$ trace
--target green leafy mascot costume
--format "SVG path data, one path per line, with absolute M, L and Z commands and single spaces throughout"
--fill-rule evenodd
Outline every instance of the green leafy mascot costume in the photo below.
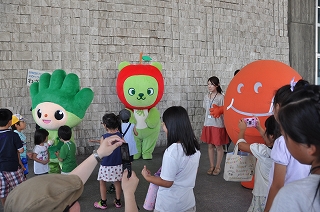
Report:
M 50 158 L 49 166 L 50 168 L 50 173 L 60 173 L 60 168 L 58 159 L 56 157 L 55 152 L 59 150 L 63 144 L 63 142 L 59 140 L 57 132 L 60 126 L 66 125 L 72 128 L 81 122 L 87 109 L 91 103 L 94 95 L 92 90 L 89 88 L 84 88 L 80 90 L 80 85 L 78 76 L 72 73 L 68 74 L 63 70 L 58 69 L 51 74 L 47 73 L 41 74 L 39 82 L 32 83 L 30 87 L 30 92 L 32 103 L 32 114 L 35 121 L 41 128 L 48 130 L 49 134 L 48 139 L 54 142 L 49 148 Z M 72 140 L 74 143 L 73 135 Z
M 155 106 L 162 98 L 164 90 L 164 80 L 161 71 L 162 67 L 160 63 L 156 62 L 152 62 L 151 64 L 141 64 L 141 58 L 140 60 L 140 64 L 129 64 L 129 62 L 121 62 L 118 67 L 119 73 L 116 84 L 117 92 L 119 98 L 126 107 L 131 110 L 132 113 L 130 121 L 135 124 L 137 135 L 135 135 L 135 139 L 138 153 L 134 155 L 134 159 L 138 159 L 142 156 L 143 159 L 152 159 L 152 154 L 159 136 L 161 124 L 160 123 L 160 114 Z M 151 58 L 145 56 L 146 60 Z

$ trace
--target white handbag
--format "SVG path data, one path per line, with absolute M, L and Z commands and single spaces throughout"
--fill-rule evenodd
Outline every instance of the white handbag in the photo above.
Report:
M 240 142 L 237 142 L 234 148 L 234 151 L 226 154 L 226 158 L 225 162 L 224 173 L 223 178 L 227 181 L 234 181 L 238 182 L 247 181 L 251 181 L 254 174 L 256 159 L 253 155 L 249 153 L 243 152 L 239 155 L 238 150 L 238 143 Z

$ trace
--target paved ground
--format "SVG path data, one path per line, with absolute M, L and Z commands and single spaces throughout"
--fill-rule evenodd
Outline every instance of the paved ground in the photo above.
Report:
M 240 183 L 232 182 L 226 182 L 223 178 L 223 168 L 219 176 L 210 176 L 205 173 L 209 167 L 207 148 L 206 144 L 201 144 L 201 154 L 200 164 L 194 191 L 196 199 L 196 203 L 197 211 L 206 212 L 212 211 L 219 212 L 246 212 L 250 204 L 252 196 L 251 190 L 242 187 Z M 133 162 L 133 169 L 137 174 L 140 180 L 136 193 L 137 204 L 142 212 L 145 211 L 142 206 L 148 189 L 149 183 L 145 181 L 140 172 L 145 164 L 152 172 L 156 172 L 161 165 L 162 155 L 165 148 L 163 147 L 157 147 L 154 152 L 152 160 L 137 160 Z M 100 200 L 99 184 L 96 179 L 99 166 L 96 166 L 95 170 L 85 185 L 84 191 L 79 200 L 82 212 L 97 212 L 102 210 L 93 208 L 94 201 Z M 108 209 L 105 211 L 116 212 L 124 211 L 124 207 L 119 209 L 112 204 L 115 194 L 108 194 Z M 87 156 L 78 156 L 79 163 L 84 160 Z M 33 162 L 29 165 L 31 172 L 33 169 Z M 29 173 L 29 178 L 33 177 L 33 173 Z M 4 208 L 0 207 L 0 212 L 2 212 Z M 232 149 L 233 145 L 232 144 L 228 150 Z M 26 199 L 27 197 L 27 193 L 31 191 L 26 191 Z

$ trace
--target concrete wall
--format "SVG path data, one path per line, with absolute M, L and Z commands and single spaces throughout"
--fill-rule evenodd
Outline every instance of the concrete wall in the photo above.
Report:
M 312 83 L 315 83 L 315 64 L 316 60 L 315 53 L 316 52 L 315 45 L 315 22 L 316 0 L 291 0 L 288 5 L 289 5 L 289 20 L 288 24 L 290 53 L 289 55 L 290 61 L 290 65 L 302 75 L 302 77 Z
M 289 48 L 287 24 L 288 20 L 288 0 L 282 0 L 176 0 L 172 1 L 164 0 L 155 1 L 149 0 L 114 0 L 104 1 L 92 0 L 86 1 L 69 0 L 2 0 L 0 6 L 0 107 L 12 107 L 14 113 L 20 113 L 28 118 L 28 128 L 24 131 L 28 138 L 28 149 L 33 147 L 33 133 L 35 126 L 29 110 L 31 105 L 26 79 L 27 68 L 52 72 L 55 69 L 62 68 L 68 73 L 76 73 L 81 79 L 81 87 L 91 87 L 96 95 L 81 124 L 74 128 L 79 154 L 92 151 L 88 139 L 99 138 L 104 131 L 101 127 L 100 120 L 105 112 L 118 112 L 123 106 L 117 97 L 115 86 L 118 64 L 122 61 L 138 62 L 140 52 L 162 63 L 165 82 L 165 93 L 161 101 L 157 106 L 161 113 L 168 107 L 174 105 L 181 105 L 187 108 L 196 136 L 200 135 L 204 117 L 204 109 L 202 109 L 202 100 L 207 91 L 207 79 L 214 74 L 219 77 L 224 91 L 233 76 L 234 71 L 255 60 L 262 59 L 274 59 L 289 64 Z M 164 145 L 166 140 L 162 131 L 157 145 Z

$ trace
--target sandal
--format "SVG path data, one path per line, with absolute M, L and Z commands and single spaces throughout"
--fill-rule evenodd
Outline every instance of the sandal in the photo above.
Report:
M 221 169 L 216 167 L 212 173 L 212 175 L 216 176 L 220 174 Z
M 207 172 L 208 175 L 212 175 L 215 168 L 216 167 L 212 167 L 212 169 L 210 166 L 210 168 Z

